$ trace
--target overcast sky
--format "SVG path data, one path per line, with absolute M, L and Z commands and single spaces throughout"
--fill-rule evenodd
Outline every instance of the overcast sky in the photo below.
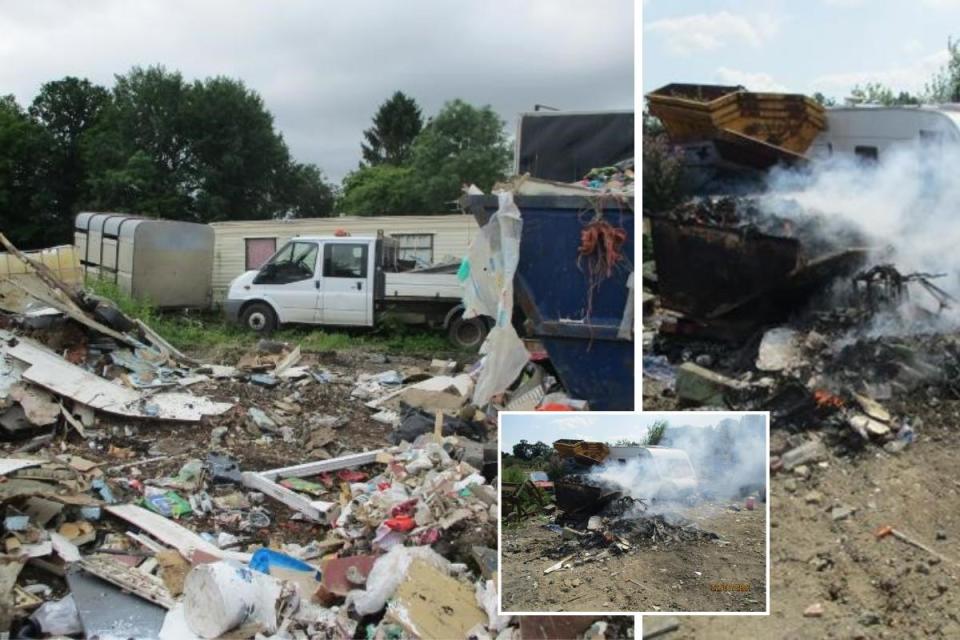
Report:
M 671 82 L 741 84 L 754 91 L 786 91 L 810 94 L 816 91 L 840 99 L 850 95 L 850 89 L 857 84 L 880 82 L 897 91 L 919 92 L 947 59 L 947 38 L 960 39 L 960 0 L 811 0 L 804 2 L 781 0 L 691 0 L 681 3 L 664 0 L 645 0 L 643 4 L 643 93 Z
M 595 441 L 612 442 L 623 439 L 635 441 L 642 441 L 652 423 L 662 419 L 675 426 L 711 427 L 728 418 L 739 420 L 744 413 L 730 412 L 706 412 L 689 411 L 683 412 L 605 413 L 557 413 L 549 412 L 522 414 L 504 414 L 501 418 L 500 451 L 511 452 L 513 446 L 523 440 L 533 443 L 538 441 L 551 444 L 558 439 L 582 439 Z
M 477 105 L 490 104 L 513 129 L 516 114 L 540 103 L 567 109 L 633 108 L 633 3 L 629 0 L 572 1 L 560 0 L 430 0 L 346 2 L 291 0 L 275 1 L 91 0 L 82 2 L 0 0 L 0 94 L 13 93 L 22 104 L 28 104 L 43 82 L 74 74 L 110 86 L 114 75 L 137 65 L 159 64 L 181 71 L 188 80 L 216 75 L 239 78 L 262 95 L 297 160 L 315 163 L 337 182 L 360 161 L 360 138 L 379 104 L 398 89 L 414 97 L 429 117 L 448 100 L 458 97 Z

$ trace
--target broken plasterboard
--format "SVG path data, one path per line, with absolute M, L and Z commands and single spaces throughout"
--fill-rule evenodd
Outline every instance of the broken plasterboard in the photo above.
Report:
M 433 411 L 440 410 L 456 411 L 462 407 L 468 400 L 474 386 L 473 379 L 467 374 L 461 374 L 456 376 L 437 376 L 406 387 L 399 396 L 401 400 L 414 407 L 421 408 Z
M 28 421 L 35 426 L 47 426 L 55 423 L 60 415 L 60 406 L 49 392 L 27 384 L 19 383 L 10 388 L 9 397 L 20 404 Z
M 68 362 L 39 344 L 23 337 L 13 346 L 0 346 L 10 356 L 30 365 L 22 374 L 23 379 L 94 409 L 122 416 L 196 422 L 206 415 L 219 415 L 232 408 L 233 404 L 213 402 L 208 399 L 184 393 L 160 393 L 150 396 L 109 381 Z
M 465 638 L 474 626 L 487 623 L 488 617 L 478 605 L 474 590 L 469 586 L 445 574 L 419 558 L 411 563 L 406 576 L 389 603 L 385 618 L 400 625 L 415 638 Z
M 0 476 L 4 476 L 21 469 L 38 466 L 44 463 L 44 460 L 39 460 L 12 458 L 0 458 Z

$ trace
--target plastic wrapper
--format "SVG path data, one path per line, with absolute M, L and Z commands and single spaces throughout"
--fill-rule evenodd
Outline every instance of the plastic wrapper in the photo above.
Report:
M 449 571 L 450 562 L 428 547 L 411 547 L 395 546 L 387 553 L 377 559 L 367 578 L 367 589 L 351 591 L 348 597 L 348 603 L 352 603 L 360 615 L 364 616 L 378 612 L 386 606 L 386 602 L 394 593 L 404 579 L 411 562 L 415 559 L 421 559 L 443 571 Z
M 528 360 L 527 351 L 512 324 L 514 290 L 513 283 L 518 263 L 522 223 L 521 215 L 510 192 L 498 193 L 499 207 L 474 240 L 458 275 L 464 283 L 463 303 L 465 308 L 464 317 L 469 318 L 481 315 L 492 317 L 495 323 L 480 350 L 485 357 L 471 401 L 477 405 L 484 405 L 496 394 L 503 392 L 517 377 Z

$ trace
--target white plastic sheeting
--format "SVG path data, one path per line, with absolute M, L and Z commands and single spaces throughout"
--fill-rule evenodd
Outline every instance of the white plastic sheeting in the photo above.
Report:
M 493 395 L 503 392 L 517 377 L 527 362 L 529 357 L 525 347 L 512 325 L 514 290 L 513 283 L 518 263 L 522 223 L 521 215 L 511 192 L 500 192 L 498 209 L 475 237 L 461 271 L 461 277 L 464 281 L 464 318 L 486 315 L 494 319 L 495 323 L 479 352 L 486 357 L 473 394 L 473 404 L 485 405 Z

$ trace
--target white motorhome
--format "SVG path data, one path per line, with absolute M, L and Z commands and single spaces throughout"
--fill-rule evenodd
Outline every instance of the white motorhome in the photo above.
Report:
M 632 460 L 639 460 L 649 475 L 647 477 L 652 487 L 656 487 L 657 496 L 651 496 L 663 500 L 676 499 L 695 494 L 698 490 L 698 478 L 688 455 L 684 450 L 660 446 L 630 446 L 626 447 L 610 446 L 606 462 L 628 463 Z
M 882 160 L 885 154 L 894 146 L 914 142 L 933 144 L 960 144 L 960 105 L 938 105 L 934 106 L 862 106 L 830 108 L 826 112 L 827 127 L 815 139 L 807 153 L 812 158 L 824 158 L 834 156 L 847 156 L 872 161 Z

